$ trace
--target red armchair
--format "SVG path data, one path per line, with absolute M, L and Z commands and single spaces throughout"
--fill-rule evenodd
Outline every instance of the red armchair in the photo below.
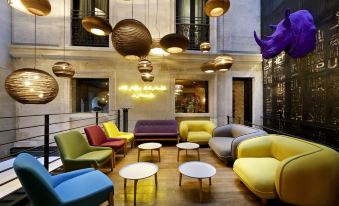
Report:
M 84 128 L 88 141 L 91 146 L 109 147 L 113 149 L 114 166 L 116 162 L 116 159 L 115 154 L 120 151 L 124 151 L 123 152 L 124 157 L 125 157 L 127 149 L 126 145 L 127 145 L 125 140 L 123 139 L 119 139 L 107 138 L 104 132 L 100 126 L 96 125 Z

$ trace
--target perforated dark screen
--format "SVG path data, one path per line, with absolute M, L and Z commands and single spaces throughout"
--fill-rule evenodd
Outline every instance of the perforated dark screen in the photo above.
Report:
M 292 12 L 302 9 L 306 9 L 310 11 L 314 17 L 317 29 L 317 46 L 315 51 L 304 58 L 298 59 L 294 59 L 283 53 L 272 59 L 263 61 L 264 89 L 264 126 L 271 127 L 277 129 L 308 139 L 339 149 L 339 0 L 273 0 L 262 0 L 262 35 L 270 35 L 274 32 L 267 26 L 270 24 L 277 24 L 284 16 L 284 12 L 286 8 L 290 8 Z

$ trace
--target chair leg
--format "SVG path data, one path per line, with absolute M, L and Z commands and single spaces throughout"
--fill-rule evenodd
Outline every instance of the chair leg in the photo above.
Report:
M 126 156 L 127 152 L 127 142 L 125 142 L 124 149 L 124 158 Z
M 111 165 L 111 169 L 113 172 L 113 168 L 114 168 L 116 163 L 115 162 L 115 151 L 112 151 Z
M 108 203 L 109 201 L 109 206 L 114 206 L 114 194 L 112 191 L 110 194 L 109 192 L 109 196 Z

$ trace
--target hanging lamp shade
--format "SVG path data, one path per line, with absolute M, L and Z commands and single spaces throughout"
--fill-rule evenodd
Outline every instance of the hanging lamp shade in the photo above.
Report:
M 109 98 L 108 91 L 102 91 L 98 93 L 97 95 L 98 99 L 97 102 L 99 106 L 103 107 L 107 105 L 109 101 Z
M 58 77 L 65 77 L 72 78 L 74 76 L 75 72 L 74 68 L 73 67 L 70 63 L 66 62 L 57 62 L 53 65 L 52 69 L 54 74 Z
M 151 49 L 152 42 L 152 38 L 150 33 L 146 26 L 140 22 L 134 19 L 125 19 L 115 24 L 117 25 L 113 28 L 112 35 L 112 41 L 113 45 L 117 52 L 123 56 L 127 59 L 134 60 L 142 58 L 147 56 Z
M 150 55 L 159 56 L 167 56 L 171 54 L 163 50 L 160 44 L 160 38 L 155 38 L 157 39 L 153 39 L 152 44 L 152 49 L 151 47 Z
M 141 73 L 151 73 L 153 69 L 153 65 L 152 64 L 149 60 L 145 59 L 143 59 L 139 61 L 137 67 L 138 67 L 138 71 Z
M 51 6 L 49 1 L 47 0 L 8 0 L 8 4 L 12 7 L 22 12 L 33 15 L 42 16 L 47 16 L 51 11 Z
M 166 52 L 171 53 L 179 53 L 183 52 L 188 49 L 189 44 L 189 40 L 184 36 L 180 34 L 172 33 L 173 34 L 168 34 L 162 38 L 161 37 L 160 44 L 161 46 Z
M 95 35 L 101 36 L 105 36 L 109 35 L 112 31 L 112 27 L 109 23 L 109 22 L 102 18 L 94 16 L 90 16 L 88 17 L 84 17 L 86 18 L 82 19 L 82 25 L 86 31 L 87 31 Z
M 228 71 L 231 67 L 233 63 L 233 58 L 229 56 L 217 56 L 215 59 L 215 66 L 218 71 Z
M 6 78 L 5 83 L 5 88 L 7 92 L 12 98 L 21 103 L 26 104 L 45 104 L 53 100 L 57 96 L 59 89 L 57 81 L 49 74 L 46 72 L 41 70 L 30 68 L 23 68 L 17 70 L 13 72 Z
M 204 53 L 208 53 L 210 51 L 211 47 L 211 46 L 209 42 L 202 42 L 200 45 L 200 51 L 202 51 Z
M 228 0 L 209 0 L 206 2 L 205 9 L 205 14 L 210 17 L 218 17 L 223 15 L 229 10 L 230 6 L 230 1 Z
M 152 82 L 154 79 L 154 75 L 150 73 L 145 73 L 141 74 L 141 79 L 145 82 Z
M 213 61 L 208 61 L 210 62 L 206 62 L 202 64 L 200 68 L 201 70 L 202 71 L 206 73 L 212 73 L 216 71 L 215 65 Z

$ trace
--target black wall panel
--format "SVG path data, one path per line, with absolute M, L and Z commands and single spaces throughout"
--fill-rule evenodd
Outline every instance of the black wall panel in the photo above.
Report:
M 270 24 L 277 24 L 284 16 L 285 9 L 290 8 L 292 12 L 302 9 L 306 9 L 310 11 L 314 17 L 317 30 L 317 46 L 315 51 L 303 58 L 295 59 L 290 57 L 283 52 L 276 57 L 263 62 L 264 88 L 264 124 L 265 126 L 277 129 L 314 141 L 339 149 L 339 0 L 262 0 L 262 35 L 270 35 L 274 32 L 267 26 Z

